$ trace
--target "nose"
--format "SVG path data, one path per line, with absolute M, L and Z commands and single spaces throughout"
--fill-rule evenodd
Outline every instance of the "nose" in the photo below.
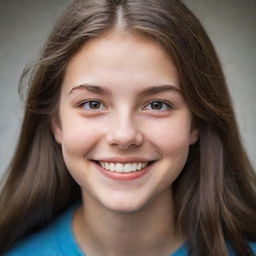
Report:
M 141 132 L 139 128 L 136 124 L 134 120 L 129 116 L 122 115 L 111 122 L 109 130 L 107 136 L 107 142 L 110 146 L 114 146 L 119 149 L 122 150 L 126 150 L 132 147 L 138 147 L 142 144 L 143 140 L 143 137 Z

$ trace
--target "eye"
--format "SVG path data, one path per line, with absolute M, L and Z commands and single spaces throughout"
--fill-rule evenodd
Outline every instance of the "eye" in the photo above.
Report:
M 104 110 L 105 108 L 105 107 L 101 102 L 94 100 L 90 100 L 92 101 L 81 102 L 83 103 L 79 104 L 79 107 L 81 107 L 86 110 L 92 111 L 99 110 Z
M 170 103 L 167 103 L 162 101 L 156 100 L 158 101 L 153 101 L 146 105 L 147 106 L 143 109 L 149 110 L 153 110 L 164 111 L 172 108 Z

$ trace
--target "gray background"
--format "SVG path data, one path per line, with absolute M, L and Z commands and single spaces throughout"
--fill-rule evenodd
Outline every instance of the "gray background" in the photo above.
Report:
M 256 0 L 183 0 L 198 17 L 205 27 L 213 41 L 222 63 L 233 101 L 238 123 L 241 133 L 242 139 L 254 167 L 256 168 L 256 114 L 256 105 L 255 101 L 256 91 L 256 6 Z M 0 0 L 0 143 L 0 175 L 3 173 L 9 162 L 14 151 L 22 119 L 23 103 L 18 94 L 18 81 L 23 69 L 25 65 L 35 60 L 54 23 L 62 12 L 72 0 Z

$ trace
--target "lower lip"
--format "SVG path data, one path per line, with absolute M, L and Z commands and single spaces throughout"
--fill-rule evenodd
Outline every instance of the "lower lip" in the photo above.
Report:
M 137 179 L 143 176 L 147 173 L 148 173 L 151 168 L 154 164 L 155 163 L 153 163 L 146 167 L 138 171 L 131 172 L 127 173 L 123 173 L 111 171 L 109 171 L 103 168 L 99 165 L 94 162 L 93 162 L 96 166 L 97 168 L 102 174 L 111 179 L 121 181 L 129 181 Z

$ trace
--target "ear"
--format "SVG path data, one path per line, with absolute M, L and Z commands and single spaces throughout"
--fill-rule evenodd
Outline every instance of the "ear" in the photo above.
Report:
M 194 129 L 191 130 L 190 135 L 190 145 L 194 144 L 198 141 L 199 135 L 199 130 L 194 128 Z
M 53 132 L 54 137 L 57 143 L 60 144 L 62 143 L 62 131 L 61 124 L 59 118 L 55 115 L 51 117 L 51 124 L 50 122 L 52 132 Z

